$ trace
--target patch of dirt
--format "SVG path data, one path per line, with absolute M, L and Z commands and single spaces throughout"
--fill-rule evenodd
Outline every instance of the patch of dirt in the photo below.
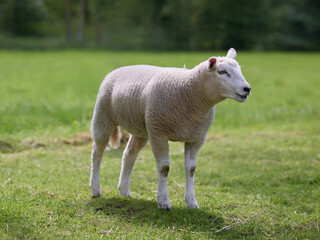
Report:
M 32 148 L 36 148 L 36 149 L 45 147 L 46 145 L 43 143 L 30 138 L 28 138 L 24 140 L 20 143 L 23 145 L 28 149 Z
M 12 152 L 13 146 L 11 141 L 9 140 L 0 140 L 0 152 L 5 153 L 7 153 Z
M 82 132 L 75 135 L 72 139 L 62 138 L 56 138 L 52 140 L 48 140 L 45 142 L 37 140 L 30 138 L 25 139 L 21 141 L 9 139 L 3 140 L 0 139 L 0 153 L 8 154 L 9 153 L 15 153 L 33 149 L 40 149 L 49 147 L 50 148 L 58 147 L 64 145 L 75 147 L 83 146 L 88 144 L 92 144 L 92 139 L 90 133 L 86 132 Z M 128 141 L 130 135 L 127 133 L 123 133 L 121 140 L 121 146 L 125 147 Z
M 72 139 L 56 139 L 55 138 L 54 143 L 58 143 L 60 142 L 66 145 L 76 146 L 80 146 L 88 144 L 92 142 L 92 139 L 90 134 L 88 133 L 82 132 L 84 133 L 79 133 Z
M 64 138 L 60 139 L 56 139 L 55 138 L 54 143 L 59 143 L 59 142 L 66 145 L 76 146 L 80 146 L 93 143 L 92 142 L 92 139 L 90 133 L 84 132 L 74 135 L 76 136 L 72 139 L 66 139 Z M 123 133 L 120 142 L 122 146 L 125 146 L 128 141 L 130 135 L 127 133 Z

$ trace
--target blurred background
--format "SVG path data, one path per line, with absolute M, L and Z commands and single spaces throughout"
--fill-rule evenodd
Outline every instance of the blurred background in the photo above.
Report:
M 200 51 L 228 49 L 231 45 L 238 50 L 277 50 L 316 51 L 320 50 L 320 0 L 314 0 L 58 0 L 0 0 L 0 49 L 47 49 L 72 48 L 100 48 L 112 50 L 184 50 Z

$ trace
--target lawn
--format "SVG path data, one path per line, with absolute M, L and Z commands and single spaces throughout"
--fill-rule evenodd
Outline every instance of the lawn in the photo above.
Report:
M 131 178 L 131 199 L 119 197 L 117 186 L 124 143 L 119 149 L 108 152 L 104 155 L 101 172 L 102 197 L 91 199 L 89 182 L 91 142 L 89 128 L 97 91 L 102 80 L 109 71 L 120 66 L 135 64 L 148 64 L 191 68 L 213 55 L 224 55 L 224 52 L 160 53 L 90 51 L 70 51 L 40 52 L 0 51 L 0 239 L 120 239 L 316 239 L 320 238 L 320 82 L 320 53 L 259 53 L 239 52 L 237 59 L 242 67 L 243 74 L 252 87 L 252 93 L 247 102 L 241 104 L 229 99 L 217 105 L 215 119 L 209 131 L 205 145 L 199 152 L 195 181 L 195 190 L 200 209 L 194 210 L 187 209 L 184 200 L 185 179 L 184 170 L 183 143 L 170 143 L 171 166 L 168 181 L 168 188 L 172 211 L 158 210 L 156 200 L 157 180 L 155 163 L 149 143 L 140 154 Z

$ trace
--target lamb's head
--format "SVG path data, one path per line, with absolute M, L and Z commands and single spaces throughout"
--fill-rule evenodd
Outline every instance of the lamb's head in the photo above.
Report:
M 251 87 L 245 79 L 241 71 L 241 69 L 238 63 L 235 59 L 237 55 L 235 49 L 231 48 L 228 52 L 226 57 L 211 57 L 207 62 L 207 71 L 209 75 L 210 81 L 214 81 L 214 84 L 217 88 L 221 97 L 224 98 L 231 98 L 235 100 L 240 102 L 244 102 L 248 97 L 250 93 Z

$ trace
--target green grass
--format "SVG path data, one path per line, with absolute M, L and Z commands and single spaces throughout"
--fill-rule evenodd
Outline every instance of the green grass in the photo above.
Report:
M 94 239 L 106 238 L 115 239 L 270 239 L 319 239 L 320 233 L 320 123 L 320 82 L 319 53 L 238 53 L 238 60 L 245 76 L 253 89 L 249 100 L 243 104 L 228 99 L 217 106 L 215 120 L 210 130 L 205 144 L 199 153 L 195 182 L 195 190 L 200 209 L 196 210 L 187 209 L 184 200 L 183 143 L 170 143 L 171 166 L 168 181 L 168 188 L 172 211 L 164 211 L 157 208 L 156 197 L 157 183 L 156 168 L 149 143 L 140 154 L 132 176 L 131 199 L 120 198 L 116 189 L 121 165 L 120 159 L 124 146 L 105 154 L 101 169 L 102 197 L 94 199 L 90 197 L 89 180 L 91 146 L 89 137 L 89 125 L 98 88 L 104 76 L 114 68 L 125 65 L 145 63 L 157 65 L 182 67 L 184 63 L 190 68 L 213 55 L 221 55 L 225 53 L 144 53 L 91 51 L 31 52 L 17 52 L 0 51 L 0 239 L 55 239 L 59 238 Z

